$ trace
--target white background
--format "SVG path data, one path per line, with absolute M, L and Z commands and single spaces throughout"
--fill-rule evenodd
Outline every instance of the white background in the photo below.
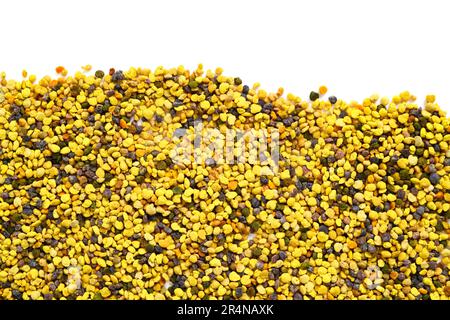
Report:
M 81 65 L 91 64 L 93 69 L 114 67 L 123 69 L 132 66 L 141 66 L 153 69 L 159 65 L 170 67 L 181 64 L 193 70 L 200 62 L 207 68 L 223 67 L 227 75 L 240 77 L 249 85 L 257 81 L 267 90 L 274 91 L 280 86 L 306 99 L 311 91 L 323 84 L 328 85 L 329 93 L 346 100 L 360 100 L 374 93 L 391 96 L 407 89 L 418 97 L 421 104 L 426 94 L 435 93 L 442 108 L 450 111 L 450 52 L 449 48 L 450 12 L 445 0 L 410 1 L 392 0 L 364 1 L 247 1 L 243 0 L 205 1 L 84 1 L 11 1 L 2 1 L 0 8 L 1 35 L 0 50 L 0 70 L 6 71 L 9 77 L 19 77 L 23 68 L 40 76 L 47 74 L 54 75 L 56 65 L 63 65 L 72 73 L 80 69 Z

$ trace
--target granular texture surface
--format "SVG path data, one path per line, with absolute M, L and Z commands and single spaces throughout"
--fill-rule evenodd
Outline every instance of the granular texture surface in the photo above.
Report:
M 342 101 L 334 96 L 325 96 L 330 90 L 323 85 L 304 99 L 284 92 L 268 93 L 256 85 L 249 87 L 239 78 L 222 75 L 222 69 L 205 72 L 201 66 L 191 72 L 183 68 L 94 71 L 89 76 L 87 66 L 71 77 L 63 67 L 56 68 L 61 78 L 44 77 L 40 80 L 24 71 L 22 80 L 8 80 L 3 73 L 0 83 L 0 299 L 448 299 L 450 295 L 449 264 L 450 166 L 450 122 L 431 95 L 422 103 L 416 104 L 414 96 L 405 91 L 391 99 L 372 96 L 359 103 Z M 222 138 L 232 136 L 232 144 Z

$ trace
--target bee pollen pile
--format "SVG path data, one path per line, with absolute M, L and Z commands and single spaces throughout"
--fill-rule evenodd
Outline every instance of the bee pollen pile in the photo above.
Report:
M 291 94 L 284 96 L 281 88 L 274 94 L 243 84 L 241 79 L 223 75 L 221 69 L 204 71 L 201 65 L 192 72 L 182 67 L 99 71 L 89 76 L 90 65 L 72 76 L 62 67 L 56 68 L 60 78 L 43 77 L 39 80 L 25 71 L 21 81 L 7 79 L 3 72 L 0 80 L 0 299 L 390 299 L 448 299 L 450 295 L 449 265 L 450 171 L 450 122 L 431 94 L 419 108 L 411 94 L 404 92 L 390 99 L 373 96 L 362 101 L 347 103 L 333 96 L 326 97 L 327 88 L 322 86 L 305 100 Z M 267 150 L 259 152 L 263 162 L 239 161 L 221 161 L 219 151 L 200 163 L 193 158 L 197 154 L 208 154 L 208 144 L 196 145 L 192 154 L 176 162 L 174 152 L 181 140 L 198 141 L 195 131 L 199 123 L 224 135 L 228 131 L 278 133 L 278 158 L 276 163 Z M 232 148 L 231 158 L 254 155 L 254 149 Z M 260 139 L 250 143 L 257 148 Z M 176 135 L 177 130 L 184 130 L 182 136 Z

